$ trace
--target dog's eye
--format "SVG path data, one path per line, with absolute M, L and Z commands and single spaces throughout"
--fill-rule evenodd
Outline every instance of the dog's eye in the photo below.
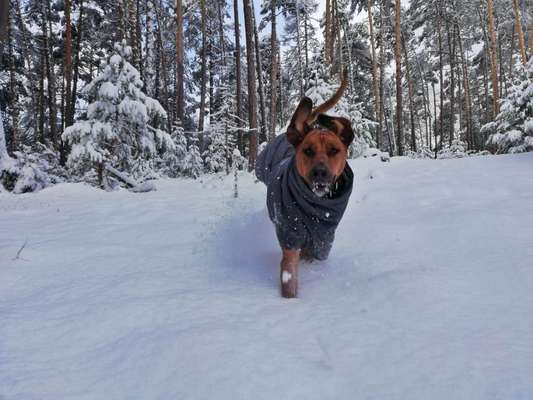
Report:
M 334 156 L 340 151 L 336 148 L 331 148 L 328 153 L 329 155 L 330 156 Z
M 313 157 L 315 154 L 315 153 L 312 148 L 305 148 L 307 149 L 303 149 L 305 150 L 303 151 L 305 155 L 309 157 Z

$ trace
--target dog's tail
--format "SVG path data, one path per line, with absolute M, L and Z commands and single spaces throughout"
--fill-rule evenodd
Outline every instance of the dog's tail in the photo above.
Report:
M 309 126 L 314 123 L 320 114 L 322 114 L 326 112 L 332 108 L 339 101 L 343 94 L 347 86 L 348 82 L 347 70 L 344 70 L 340 87 L 338 89 L 334 95 L 329 99 L 314 109 L 309 116 L 306 121 Z

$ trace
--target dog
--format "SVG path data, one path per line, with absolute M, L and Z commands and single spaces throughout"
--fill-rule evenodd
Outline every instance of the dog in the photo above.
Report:
M 278 136 L 267 145 L 257 158 L 255 171 L 258 179 L 267 185 L 267 205 L 269 216 L 275 227 L 282 254 L 280 273 L 281 289 L 282 296 L 288 298 L 297 297 L 298 287 L 298 267 L 301 258 L 308 260 L 323 260 L 328 257 L 334 238 L 336 228 L 344 213 L 353 187 L 353 173 L 347 162 L 348 149 L 355 137 L 349 119 L 324 114 L 339 101 L 347 85 L 346 74 L 339 88 L 332 98 L 314 109 L 311 99 L 307 97 L 302 98 L 293 115 L 285 133 Z

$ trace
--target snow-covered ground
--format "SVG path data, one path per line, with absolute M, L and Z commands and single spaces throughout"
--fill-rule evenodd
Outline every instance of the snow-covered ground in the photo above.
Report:
M 391 164 L 372 159 L 353 161 L 357 184 L 329 261 L 301 266 L 299 299 L 283 300 L 278 293 L 279 249 L 265 209 L 265 187 L 243 174 L 239 199 L 232 199 L 232 179 L 208 177 L 198 181 L 177 180 L 157 181 L 157 192 L 136 194 L 125 191 L 107 193 L 79 184 L 65 184 L 27 195 L 0 194 L 0 399 L 195 399 L 466 399 L 533 399 L 533 154 L 432 161 L 393 158 Z

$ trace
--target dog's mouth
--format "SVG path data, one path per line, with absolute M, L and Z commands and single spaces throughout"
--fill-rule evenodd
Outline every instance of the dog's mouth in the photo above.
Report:
M 311 185 L 311 189 L 313 193 L 319 197 L 322 197 L 328 194 L 331 190 L 331 185 L 330 183 L 322 182 L 313 182 Z

